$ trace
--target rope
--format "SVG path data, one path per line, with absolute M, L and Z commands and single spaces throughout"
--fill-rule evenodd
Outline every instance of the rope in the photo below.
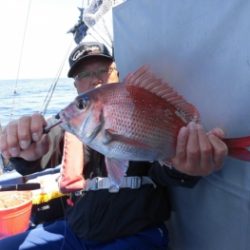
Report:
M 15 84 L 13 92 L 14 97 L 13 95 L 11 110 L 10 113 L 10 120 L 12 119 L 15 105 L 15 101 L 16 99 L 15 97 L 17 93 L 17 87 L 19 79 L 19 75 L 22 61 L 24 47 L 25 41 L 27 30 L 30 13 L 31 5 L 32 0 L 29 0 L 27 13 L 26 18 L 24 29 L 24 32 L 22 41 L 21 46 L 21 50 L 19 60 L 18 68 L 16 78 Z

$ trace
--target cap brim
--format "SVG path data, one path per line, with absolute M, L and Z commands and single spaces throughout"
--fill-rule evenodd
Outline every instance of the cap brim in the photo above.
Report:
M 100 54 L 96 55 L 92 54 L 93 55 L 87 55 L 83 57 L 79 60 L 77 61 L 73 64 L 72 65 L 68 73 L 68 77 L 72 77 L 74 76 L 74 72 L 76 68 L 79 64 L 80 63 L 87 59 L 87 58 L 94 57 L 99 57 L 106 58 L 112 60 L 113 60 L 115 59 L 111 56 L 106 55 L 104 54 Z

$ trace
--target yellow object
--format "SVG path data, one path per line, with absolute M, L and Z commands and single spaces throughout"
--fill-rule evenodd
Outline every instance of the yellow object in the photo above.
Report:
M 66 195 L 61 193 L 62 192 L 56 191 L 52 191 L 54 192 L 46 193 L 33 194 L 32 199 L 32 204 L 35 205 L 41 204 L 47 202 L 51 201 L 50 200 L 64 196 Z
M 40 183 L 41 187 L 40 189 L 32 191 L 32 203 L 33 205 L 37 205 L 48 202 L 53 199 L 65 196 L 65 194 L 61 193 L 58 186 L 58 181 L 59 173 L 55 174 L 53 174 L 42 176 L 37 177 L 37 178 L 30 181 L 28 182 L 36 182 Z

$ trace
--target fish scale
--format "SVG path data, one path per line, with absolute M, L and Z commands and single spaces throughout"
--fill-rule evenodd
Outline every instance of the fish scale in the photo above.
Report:
M 135 160 L 154 160 L 165 161 L 174 156 L 175 151 L 176 139 L 179 129 L 187 124 L 186 119 L 181 119 L 177 109 L 184 107 L 183 114 L 187 116 L 190 122 L 197 114 L 196 110 L 192 105 L 187 102 L 183 105 L 184 100 L 166 84 L 155 78 L 148 71 L 144 71 L 142 76 L 136 76 L 137 72 L 133 75 L 137 77 L 127 80 L 127 83 L 119 84 L 109 84 L 85 93 L 86 99 L 92 100 L 87 112 L 92 112 L 93 117 L 99 116 L 97 114 L 102 113 L 104 122 L 100 131 L 96 134 L 95 138 L 88 142 L 85 138 L 83 127 L 88 127 L 88 125 L 81 126 L 81 134 L 76 134 L 78 129 L 75 125 L 75 118 L 69 118 L 67 122 L 69 131 L 70 130 L 91 147 L 111 158 Z M 94 119 L 84 119 L 86 123 L 90 124 Z M 171 102 L 166 102 L 166 98 L 170 98 L 176 107 Z M 67 108 L 72 113 L 73 108 Z M 144 80 L 148 85 L 143 84 Z M 73 116 L 68 114 L 65 117 Z M 102 143 L 108 141 L 110 143 Z

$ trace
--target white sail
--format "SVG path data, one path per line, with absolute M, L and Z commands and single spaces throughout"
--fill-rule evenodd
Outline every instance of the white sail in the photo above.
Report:
M 201 1 L 191 0 L 186 1 L 158 0 L 132 0 L 114 9 L 114 45 L 117 64 L 122 77 L 143 64 L 149 64 L 155 72 L 165 79 L 200 110 L 202 122 L 207 129 L 217 126 L 222 127 L 228 136 L 241 136 L 250 134 L 249 108 L 250 104 L 250 86 L 249 82 L 250 66 L 250 34 L 249 30 L 250 16 L 250 2 L 246 0 L 205 0 Z M 227 158 L 223 170 L 199 181 L 198 185 L 191 189 L 179 188 L 172 188 L 172 203 L 174 211 L 169 226 L 171 250 L 243 250 L 250 249 L 249 227 L 250 223 L 249 215 L 250 211 L 249 201 L 250 193 L 250 163 Z

